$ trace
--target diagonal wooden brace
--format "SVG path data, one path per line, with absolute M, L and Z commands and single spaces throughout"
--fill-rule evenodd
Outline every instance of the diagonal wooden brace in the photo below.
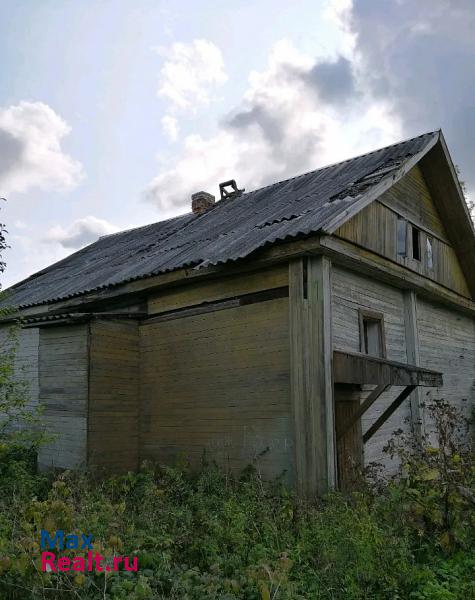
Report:
M 375 389 L 373 389 L 366 399 L 358 408 L 352 416 L 336 433 L 337 441 L 341 440 L 361 417 L 372 405 L 380 396 L 384 391 L 390 387 L 390 384 L 377 385 Z
M 414 385 L 410 385 L 406 387 L 380 416 L 370 428 L 366 432 L 363 436 L 363 442 L 366 443 L 378 430 L 386 421 L 397 409 L 402 403 L 414 390 L 418 386 Z

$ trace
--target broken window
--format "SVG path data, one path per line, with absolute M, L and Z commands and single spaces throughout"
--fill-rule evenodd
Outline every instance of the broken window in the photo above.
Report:
M 407 228 L 407 224 L 406 220 L 402 218 L 398 218 L 397 223 L 397 256 L 406 256 L 406 248 Z
M 421 252 L 420 235 L 420 231 L 415 227 L 413 226 L 411 227 L 412 231 L 412 258 L 419 261 L 421 260 Z
M 360 311 L 360 346 L 362 352 L 371 356 L 382 357 L 386 357 L 386 351 L 384 333 L 384 318 L 382 314 L 364 311 Z

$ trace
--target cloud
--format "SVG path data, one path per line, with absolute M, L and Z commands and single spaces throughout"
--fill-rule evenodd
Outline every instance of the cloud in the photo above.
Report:
M 369 99 L 359 89 L 352 67 L 347 58 L 340 56 L 317 60 L 300 52 L 289 41 L 283 40 L 273 46 L 265 70 L 251 72 L 247 89 L 234 108 L 222 118 L 214 135 L 206 137 L 196 133 L 185 137 L 177 155 L 167 164 L 162 164 L 157 175 L 146 189 L 145 197 L 163 211 L 184 210 L 189 206 L 191 192 L 203 189 L 216 193 L 219 182 L 234 178 L 240 187 L 251 189 L 304 172 L 396 140 L 400 135 L 399 121 L 389 112 L 386 101 Z
M 84 177 L 81 165 L 65 153 L 61 146 L 62 139 L 70 132 L 70 127 L 54 110 L 44 103 L 23 101 L 18 104 L 0 110 L 0 195 L 7 196 L 12 193 L 23 193 L 34 187 L 46 190 L 71 189 Z
M 314 87 L 321 100 L 327 103 L 337 103 L 350 101 L 353 97 L 355 93 L 355 83 L 353 75 L 351 62 L 343 56 L 339 56 L 337 60 L 333 62 L 323 62 L 317 63 L 308 71 L 303 71 L 302 76 L 309 85 Z
M 172 141 L 176 141 L 178 138 L 179 129 L 178 126 L 178 122 L 176 118 L 172 116 L 167 114 L 161 120 L 162 127 L 164 131 L 168 138 Z
M 354 65 L 367 90 L 377 99 L 388 103 L 401 121 L 404 135 L 409 136 L 425 131 L 442 127 L 455 161 L 460 165 L 463 174 L 472 189 L 475 185 L 475 143 L 475 40 L 475 6 L 472 0 L 422 0 L 415 2 L 408 0 L 388 0 L 384 2 L 375 2 L 371 0 L 356 0 L 341 11 L 342 25 L 354 39 Z
M 198 104 L 209 104 L 213 90 L 228 79 L 224 67 L 224 62 L 220 49 L 210 41 L 202 39 L 197 39 L 189 43 L 174 43 L 168 48 L 158 50 L 165 58 L 161 73 L 158 94 L 167 99 L 177 108 L 185 109 L 192 108 Z
M 97 218 L 93 216 L 87 216 L 75 221 L 66 229 L 59 225 L 54 227 L 49 230 L 43 241 L 50 243 L 59 243 L 63 248 L 72 249 L 79 249 L 95 241 L 101 236 L 117 232 L 119 228 L 105 220 Z

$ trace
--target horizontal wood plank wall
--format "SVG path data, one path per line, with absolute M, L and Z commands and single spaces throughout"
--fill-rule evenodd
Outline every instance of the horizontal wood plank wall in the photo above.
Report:
M 332 276 L 332 312 L 334 349 L 360 353 L 359 309 L 363 309 L 383 313 L 387 355 L 387 359 L 407 363 L 406 347 L 403 291 L 372 279 L 338 267 L 334 265 Z M 410 425 L 405 422 L 410 416 L 410 405 L 408 400 L 393 414 L 364 447 L 365 464 L 374 461 L 382 462 L 389 472 L 397 468 L 397 463 L 389 459 L 382 451 L 393 431 L 400 427 L 406 428 Z M 362 418 L 362 429 L 364 433 L 403 388 L 393 387 L 382 394 Z M 362 390 L 361 402 L 369 395 L 372 387 L 367 386 Z
M 440 389 L 430 388 L 424 388 L 422 397 L 423 401 L 434 401 L 442 398 L 462 408 L 468 416 L 475 405 L 475 320 L 469 317 L 418 298 L 418 316 L 419 356 L 421 366 L 438 370 L 443 373 L 444 386 Z M 426 427 L 430 428 L 427 418 L 426 410 Z
M 289 483 L 293 457 L 293 439 L 290 408 L 289 373 L 288 298 L 283 298 L 169 321 L 141 325 L 141 368 L 140 458 L 171 464 L 181 459 L 198 466 L 203 456 L 237 472 L 257 459 L 256 467 L 267 477 L 275 477 L 286 471 Z
M 466 297 L 470 297 L 467 283 L 453 248 L 448 240 L 443 224 L 439 217 L 419 168 L 416 166 L 399 182 L 393 187 L 337 230 L 336 235 L 402 264 L 410 269 L 423 275 Z M 397 257 L 396 234 L 398 214 L 421 229 L 421 241 L 422 261 L 417 261 L 410 258 Z M 426 256 L 428 234 L 432 240 L 434 269 L 428 269 Z
M 280 287 L 288 285 L 288 270 L 286 264 L 268 270 L 231 276 L 214 281 L 202 282 L 195 282 L 191 285 L 165 290 L 158 294 L 151 296 L 148 302 L 148 311 L 151 315 L 209 302 L 231 298 L 237 296 Z
M 12 335 L 11 327 L 7 325 L 0 326 L 0 355 L 4 352 L 8 352 L 16 343 L 16 352 L 14 361 L 15 373 L 15 379 L 23 385 L 27 396 L 27 406 L 33 408 L 37 406 L 39 393 L 38 376 L 38 360 L 39 330 L 36 328 L 18 330 L 16 336 L 16 342 Z
M 88 433 L 88 463 L 93 466 L 107 468 L 108 471 L 118 472 L 137 469 L 138 465 L 138 418 L 139 386 L 139 346 L 138 323 L 133 321 L 97 320 L 90 323 L 90 351 Z
M 55 438 L 40 450 L 38 460 L 39 466 L 43 468 L 55 467 L 64 468 L 80 467 L 86 463 L 87 413 L 88 385 L 88 325 L 74 325 L 58 326 L 40 329 L 39 346 L 39 400 L 44 409 L 43 419 L 48 433 L 54 434 Z

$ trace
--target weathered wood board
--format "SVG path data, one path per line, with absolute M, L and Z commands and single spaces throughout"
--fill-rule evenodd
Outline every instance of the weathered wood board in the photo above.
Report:
M 444 399 L 459 407 L 469 417 L 475 405 L 475 320 L 462 314 L 451 311 L 444 307 L 419 299 L 418 304 L 418 320 L 419 358 L 421 366 L 429 366 L 443 372 L 444 384 L 442 388 L 430 388 L 422 390 L 422 401 L 426 403 Z M 426 427 L 430 430 L 431 424 L 426 421 Z
M 103 467 L 110 471 L 117 472 L 137 469 L 138 465 L 139 361 L 139 344 L 138 323 L 134 321 L 104 320 L 91 321 L 90 328 L 88 429 L 88 464 L 95 467 Z
M 38 459 L 39 466 L 43 468 L 57 467 L 62 468 L 80 467 L 86 464 L 87 429 L 88 375 L 88 325 L 73 325 L 49 327 L 40 330 L 39 341 L 39 402 L 44 407 L 43 419 L 46 431 L 55 437 L 51 442 L 40 448 Z
M 197 467 L 204 457 L 237 472 L 252 462 L 266 477 L 273 478 L 285 472 L 289 482 L 293 464 L 293 438 L 290 408 L 289 375 L 288 298 L 282 298 L 215 312 L 141 325 L 140 330 L 141 361 L 140 458 L 166 463 L 185 459 Z
M 402 264 L 408 268 L 429 278 L 465 297 L 470 298 L 468 286 L 455 252 L 448 238 L 442 221 L 437 211 L 420 169 L 417 165 L 401 180 L 379 198 L 356 215 L 336 231 L 336 235 Z M 396 235 L 398 215 L 404 218 L 421 230 L 421 246 L 422 256 L 420 261 L 407 257 L 397 257 Z M 427 248 L 427 235 L 432 240 L 433 254 L 433 269 L 429 268 L 426 258 Z
M 403 291 L 366 276 L 334 266 L 332 274 L 333 299 L 332 304 L 333 338 L 335 350 L 359 353 L 360 347 L 359 308 L 384 314 L 387 359 L 407 364 L 405 320 L 404 315 L 404 298 Z M 393 431 L 400 427 L 407 429 L 411 414 L 408 400 L 393 414 L 364 447 L 364 459 L 366 464 L 376 461 L 383 463 L 390 472 L 397 468 L 397 463 L 391 460 L 383 452 L 383 448 L 391 436 Z M 404 387 L 394 386 L 383 393 L 362 418 L 362 429 L 364 433 Z M 361 394 L 362 403 L 373 389 L 373 385 L 364 385 Z M 429 364 L 424 366 L 431 368 Z
M 198 305 L 207 302 L 213 302 L 256 292 L 277 288 L 288 285 L 288 266 L 284 264 L 260 271 L 224 277 L 216 280 L 200 282 L 196 281 L 191 284 L 170 289 L 152 295 L 148 301 L 148 311 L 150 315 Z

